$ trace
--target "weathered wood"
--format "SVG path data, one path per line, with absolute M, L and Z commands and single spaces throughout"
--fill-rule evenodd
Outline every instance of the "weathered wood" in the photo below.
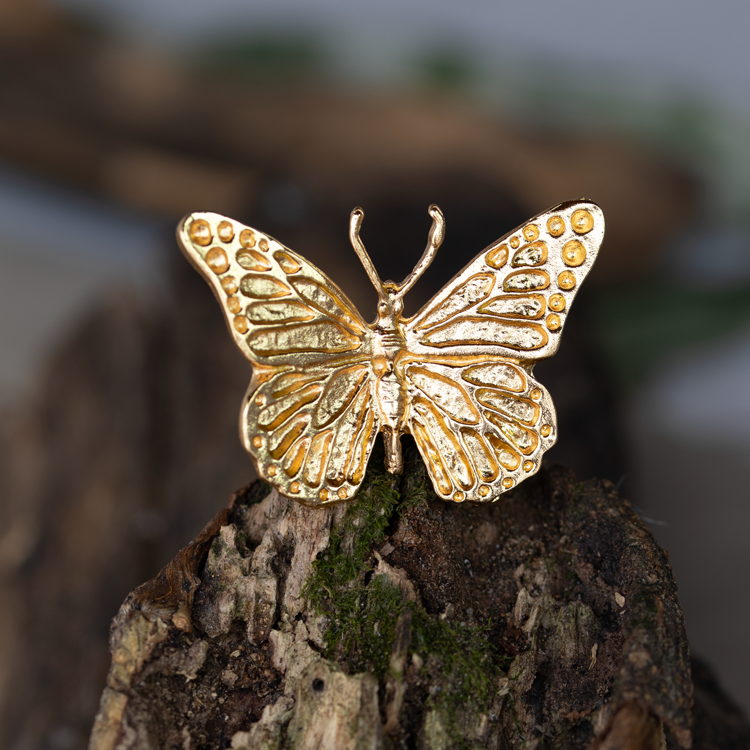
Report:
M 664 748 L 664 726 L 681 748 L 690 746 L 691 683 L 687 640 L 668 559 L 646 528 L 608 482 L 579 482 L 565 469 L 546 470 L 492 506 L 447 505 L 433 496 L 414 444 L 407 445 L 405 477 L 395 480 L 382 472 L 382 455 L 374 455 L 364 489 L 351 505 L 324 510 L 306 509 L 255 484 L 235 496 L 228 512 L 220 517 L 155 580 L 137 589 L 124 603 L 112 629 L 113 664 L 91 739 L 91 750 L 122 748 L 314 747 L 357 748 L 403 747 L 572 748 Z

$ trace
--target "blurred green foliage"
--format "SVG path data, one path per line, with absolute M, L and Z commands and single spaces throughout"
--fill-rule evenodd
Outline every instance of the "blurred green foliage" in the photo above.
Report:
M 479 76 L 479 72 L 466 53 L 459 49 L 448 49 L 441 46 L 437 46 L 426 50 L 414 60 L 412 66 L 417 76 L 418 83 L 433 89 L 444 91 L 454 91 L 467 89 Z
M 281 34 L 277 35 L 268 34 L 225 39 L 218 41 L 211 45 L 197 57 L 198 68 L 210 73 L 231 78 L 244 77 L 255 79 L 282 80 L 286 82 L 303 80 L 320 74 L 325 66 L 326 55 L 324 44 L 315 37 L 302 34 L 294 35 Z
M 638 281 L 598 292 L 591 307 L 597 341 L 621 392 L 627 394 L 644 381 L 658 363 L 670 354 L 716 340 L 746 325 L 750 317 L 750 286 L 728 289 L 703 290 L 690 286 L 667 285 L 662 277 L 655 275 Z

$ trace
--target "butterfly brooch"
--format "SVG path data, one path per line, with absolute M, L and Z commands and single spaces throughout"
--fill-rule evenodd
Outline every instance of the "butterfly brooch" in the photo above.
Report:
M 539 215 L 485 249 L 413 317 L 403 318 L 403 298 L 433 260 L 444 238 L 445 219 L 437 205 L 429 206 L 432 221 L 427 246 L 415 268 L 401 284 L 381 280 L 359 236 L 364 214 L 358 207 L 350 214 L 350 240 L 378 294 L 377 319 L 368 325 L 342 291 L 321 271 L 270 236 L 215 213 L 193 213 L 181 221 L 176 234 L 185 255 L 209 283 L 221 305 L 234 341 L 254 368 L 241 413 L 240 433 L 260 475 L 282 494 L 311 507 L 352 499 L 360 486 L 378 432 L 384 433 L 386 470 L 397 475 L 403 471 L 400 437 L 404 432 L 413 435 L 437 494 L 444 500 L 490 502 L 539 469 L 543 453 L 557 441 L 556 418 L 550 394 L 532 375 L 534 363 L 555 353 L 571 302 L 594 261 L 604 234 L 604 216 L 597 205 L 583 200 L 563 203 Z

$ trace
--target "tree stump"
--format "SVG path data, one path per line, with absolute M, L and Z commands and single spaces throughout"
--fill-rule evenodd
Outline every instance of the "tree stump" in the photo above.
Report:
M 400 479 L 384 473 L 382 447 L 376 445 L 362 490 L 352 502 L 325 509 L 307 509 L 273 492 L 260 481 L 247 486 L 157 577 L 135 590 L 125 601 L 111 629 L 112 664 L 91 738 L 90 750 L 234 748 L 551 748 L 644 749 L 665 747 L 665 732 L 671 746 L 690 748 L 692 687 L 686 634 L 667 555 L 609 481 L 578 482 L 569 471 L 558 467 L 541 472 L 490 506 L 447 504 L 435 497 L 415 445 L 405 438 L 405 473 Z

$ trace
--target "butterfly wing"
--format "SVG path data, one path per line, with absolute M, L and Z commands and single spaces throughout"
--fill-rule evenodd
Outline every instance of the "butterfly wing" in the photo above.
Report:
M 556 442 L 556 414 L 548 391 L 532 377 L 533 364 L 556 353 L 567 314 L 578 288 L 592 267 L 604 234 L 604 218 L 598 206 L 586 201 L 571 201 L 550 209 L 489 246 L 451 281 L 405 325 L 407 354 L 401 365 L 410 399 L 407 425 L 425 461 L 437 493 L 444 499 L 490 501 L 539 469 L 542 454 Z
M 378 428 L 378 410 L 371 408 L 374 380 L 370 331 L 353 305 L 331 280 L 307 261 L 267 235 L 214 213 L 194 213 L 182 220 L 176 234 L 183 252 L 209 283 L 220 304 L 234 341 L 253 366 L 253 375 L 242 411 L 240 429 L 244 445 L 255 461 L 259 474 L 284 494 L 311 506 L 350 498 L 360 486 Z
M 307 505 L 323 505 L 351 498 L 360 487 L 379 426 L 377 409 L 373 408 L 373 385 L 370 362 L 355 362 L 278 371 L 255 389 L 251 383 L 241 418 L 241 431 L 247 451 L 255 458 L 259 475 L 271 483 L 282 493 Z

